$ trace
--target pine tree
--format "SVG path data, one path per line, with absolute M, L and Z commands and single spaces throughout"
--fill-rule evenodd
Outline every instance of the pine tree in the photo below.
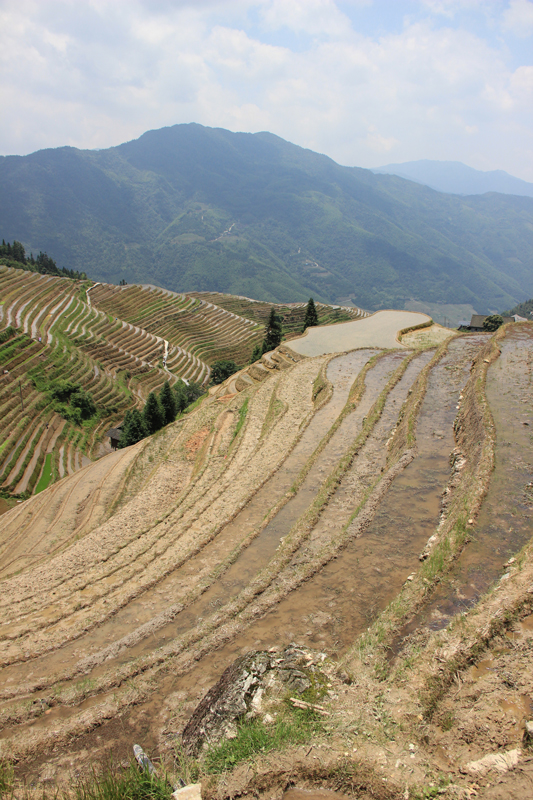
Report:
M 158 400 L 154 392 L 150 392 L 143 410 L 143 417 L 146 429 L 148 434 L 152 434 L 164 426 L 164 415 Z
M 177 413 L 177 404 L 175 395 L 172 390 L 167 379 L 164 384 L 160 392 L 159 399 L 161 408 L 163 413 L 164 423 L 165 425 L 174 421 Z
M 25 263 L 26 261 L 25 254 L 25 250 L 22 244 L 18 241 L 14 239 L 12 251 L 12 255 L 13 259 L 21 263 Z
M 145 437 L 147 433 L 143 417 L 138 409 L 134 409 L 126 412 L 125 418 L 122 427 L 122 433 L 120 437 L 118 447 L 122 448 L 136 443 Z
M 188 404 L 187 394 L 186 389 L 187 389 L 186 385 L 183 380 L 179 379 L 173 388 L 174 395 L 176 404 L 177 413 L 180 413 L 184 411 Z
M 307 304 L 305 316 L 304 320 L 303 331 L 310 327 L 318 326 L 318 317 L 316 307 L 313 298 L 310 298 Z
M 272 351 L 281 343 L 283 334 L 281 317 L 277 315 L 274 308 L 272 308 L 269 318 L 266 332 L 262 347 L 262 352 L 264 353 Z

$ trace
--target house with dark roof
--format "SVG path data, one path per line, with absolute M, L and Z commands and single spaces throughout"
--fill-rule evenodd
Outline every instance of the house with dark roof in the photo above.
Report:
M 481 315 L 473 314 L 471 317 L 470 324 L 466 321 L 461 321 L 458 326 L 459 330 L 465 330 L 477 332 L 484 331 L 483 324 L 485 320 L 490 315 Z M 504 324 L 508 323 L 515 322 L 515 318 L 512 316 L 502 316 Z
M 119 426 L 119 428 L 112 428 L 107 431 L 105 435 L 110 438 L 110 443 L 113 449 L 116 450 L 118 446 L 121 434 L 122 434 L 122 430 Z

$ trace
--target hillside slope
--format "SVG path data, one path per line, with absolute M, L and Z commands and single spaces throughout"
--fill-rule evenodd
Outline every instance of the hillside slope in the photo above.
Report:
M 59 265 L 86 271 L 103 281 L 153 283 L 178 291 L 216 291 L 282 302 L 315 299 L 331 302 L 350 297 L 361 308 L 403 307 L 409 300 L 473 305 L 479 313 L 509 307 L 533 294 L 533 199 L 492 194 L 465 198 L 445 195 L 394 176 L 339 166 L 329 158 L 295 146 L 269 133 L 246 134 L 188 124 L 150 131 L 134 141 L 102 151 L 81 151 L 71 147 L 40 151 L 29 156 L 0 158 L 0 215 L 2 235 L 22 241 L 28 251 L 39 246 L 54 252 Z
M 272 365 L 239 393 L 230 392 L 233 376 L 186 416 L 140 442 L 87 467 L 5 514 L 0 525 L 0 760 L 9 760 L 42 800 L 94 771 L 95 765 L 113 762 L 120 772 L 138 741 L 173 783 L 202 781 L 202 798 L 281 798 L 287 787 L 340 789 L 351 798 L 387 800 L 480 797 L 486 800 L 531 796 L 524 785 L 533 763 L 524 730 L 533 694 L 531 456 L 530 362 L 533 351 L 533 323 L 505 325 L 496 333 L 455 334 L 437 347 L 368 349 L 304 358 L 286 345 L 271 353 Z M 219 732 L 198 725 L 192 743 L 185 733 L 202 707 L 219 718 Z M 504 775 L 484 770 L 478 761 L 495 753 L 520 766 Z M 232 665 L 244 655 L 259 665 L 246 671 L 240 696 Z M 260 686 L 255 678 L 265 664 L 278 664 L 281 688 L 267 674 Z M 501 776 L 506 793 L 492 793 Z M 161 797 L 171 799 L 170 783 Z

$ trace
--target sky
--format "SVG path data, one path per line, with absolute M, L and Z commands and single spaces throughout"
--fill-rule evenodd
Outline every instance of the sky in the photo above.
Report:
M 343 165 L 369 167 L 420 159 L 457 160 L 481 170 L 501 169 L 533 182 L 533 0 L 237 0 L 0 0 L 0 155 L 22 155 L 47 147 L 105 148 L 136 138 L 147 130 L 189 122 L 247 132 L 270 131 L 294 143 L 326 154 Z

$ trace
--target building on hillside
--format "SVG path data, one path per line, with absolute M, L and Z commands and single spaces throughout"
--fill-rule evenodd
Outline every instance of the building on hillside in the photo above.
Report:
M 118 446 L 121 434 L 122 434 L 122 430 L 119 426 L 119 428 L 113 428 L 107 431 L 106 434 L 110 439 L 110 443 L 113 449 L 116 450 Z
M 489 315 L 481 315 L 473 314 L 470 321 L 460 321 L 458 327 L 459 330 L 463 330 L 479 332 L 484 330 L 483 323 Z M 516 319 L 512 316 L 502 316 L 504 324 L 522 320 L 522 318 Z

